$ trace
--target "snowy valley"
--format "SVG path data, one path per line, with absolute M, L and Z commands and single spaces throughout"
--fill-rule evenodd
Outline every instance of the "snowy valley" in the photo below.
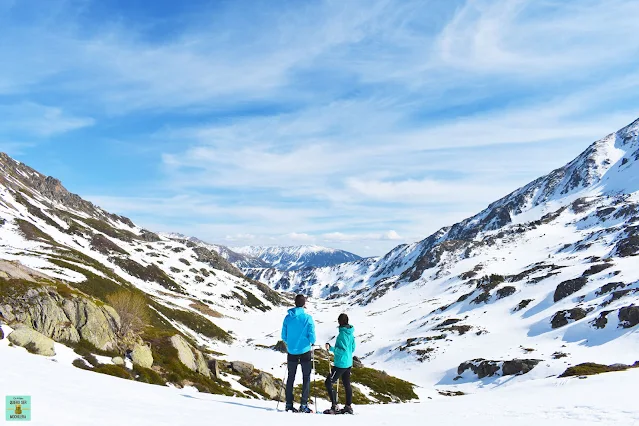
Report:
M 399 246 L 384 256 L 363 259 L 349 253 L 318 248 L 227 248 L 176 234 L 155 234 L 68 193 L 57 180 L 44 176 L 3 154 L 0 158 L 0 307 L 5 335 L 26 325 L 45 337 L 56 354 L 32 355 L 1 340 L 0 358 L 25 365 L 33 374 L 15 371 L 0 377 L 0 386 L 13 394 L 31 392 L 49 405 L 52 423 L 41 417 L 38 424 L 84 424 L 55 408 L 67 398 L 94 390 L 96 399 L 125 408 L 132 424 L 206 424 L 217 410 L 223 411 L 224 424 L 245 424 L 258 419 L 285 424 L 291 421 L 273 413 L 286 356 L 277 348 L 281 323 L 294 291 L 310 295 L 309 311 L 316 319 L 320 344 L 335 337 L 337 314 L 347 311 L 356 330 L 360 367 L 358 415 L 351 424 L 392 424 L 400 411 L 408 424 L 433 418 L 440 424 L 632 424 L 639 421 L 630 393 L 637 379 L 639 305 L 639 120 L 593 144 L 572 162 L 498 200 L 478 214 L 415 243 Z M 152 328 L 129 345 L 144 365 L 138 369 L 127 359 L 116 373 L 116 355 L 124 349 L 117 335 L 117 317 L 108 306 L 108 295 L 122 289 L 143 296 L 150 307 Z M 105 425 L 119 420 L 113 413 L 83 400 L 85 419 L 93 416 Z M 623 370 L 581 380 L 563 375 L 583 377 L 606 369 Z M 364 405 L 383 402 L 404 402 L 393 406 Z M 69 377 L 73 387 L 56 385 Z M 586 362 L 602 365 L 571 369 Z M 119 375 L 128 381 L 95 373 Z M 319 369 L 313 380 L 323 380 Z M 319 404 L 328 404 L 321 393 Z

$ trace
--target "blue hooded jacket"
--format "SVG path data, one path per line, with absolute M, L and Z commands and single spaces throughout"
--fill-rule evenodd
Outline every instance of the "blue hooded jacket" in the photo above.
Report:
M 330 346 L 330 351 L 335 353 L 334 364 L 336 368 L 350 368 L 353 364 L 353 356 L 356 346 L 354 335 L 354 327 L 351 325 L 339 326 L 339 333 L 337 337 L 335 347 Z
M 284 319 L 281 336 L 282 340 L 286 343 L 289 355 L 300 355 L 305 353 L 311 351 L 311 346 L 316 342 L 315 327 L 313 319 L 309 314 L 305 312 L 304 308 L 298 307 L 287 310 L 288 314 Z

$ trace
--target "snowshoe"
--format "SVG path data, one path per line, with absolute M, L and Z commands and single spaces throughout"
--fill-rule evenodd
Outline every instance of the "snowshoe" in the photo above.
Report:
M 285 408 L 285 412 L 289 412 L 289 411 L 293 413 L 298 413 L 299 411 L 293 407 L 291 406 L 292 407 L 287 407 Z
M 308 406 L 300 406 L 299 412 L 302 413 L 313 413 L 313 409 L 312 411 Z
M 354 414 L 353 411 L 352 407 L 348 405 L 346 405 L 339 411 L 341 415 L 342 414 Z
M 335 407 L 330 407 L 332 408 L 323 411 L 323 414 L 328 414 L 333 415 L 338 414 L 338 409 Z

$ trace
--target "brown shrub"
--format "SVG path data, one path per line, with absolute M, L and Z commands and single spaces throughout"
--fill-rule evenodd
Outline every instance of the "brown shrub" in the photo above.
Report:
M 107 301 L 116 311 L 120 317 L 120 328 L 118 331 L 122 338 L 128 338 L 140 335 L 149 324 L 150 320 L 150 314 L 146 299 L 140 294 L 134 293 L 124 290 L 107 295 Z

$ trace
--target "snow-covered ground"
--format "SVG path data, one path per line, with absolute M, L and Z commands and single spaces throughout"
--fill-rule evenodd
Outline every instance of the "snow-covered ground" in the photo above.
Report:
M 639 377 L 639 370 L 594 376 L 587 379 L 541 379 L 524 385 L 506 383 L 491 392 L 457 397 L 434 397 L 420 403 L 355 407 L 357 416 L 338 416 L 330 419 L 317 415 L 307 415 L 303 419 L 292 414 L 275 412 L 277 402 L 240 399 L 199 393 L 191 389 L 179 389 L 149 385 L 77 369 L 63 362 L 26 353 L 25 349 L 8 347 L 6 339 L 0 342 L 0 358 L 3 370 L 0 376 L 0 393 L 7 395 L 29 395 L 32 399 L 32 425 L 65 426 L 137 425 L 141 426 L 186 425 L 190 426 L 220 424 L 227 426 L 257 424 L 277 424 L 281 426 L 305 424 L 346 424 L 354 426 L 417 424 L 490 426 L 597 425 L 639 425 L 639 408 L 634 391 Z

